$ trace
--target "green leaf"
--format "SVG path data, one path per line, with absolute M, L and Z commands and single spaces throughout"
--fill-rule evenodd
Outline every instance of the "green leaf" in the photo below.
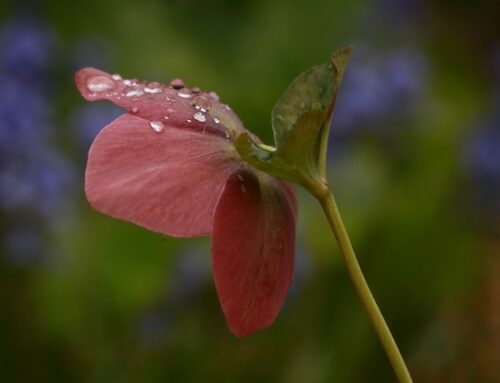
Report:
M 258 143 L 245 133 L 239 136 L 236 143 L 237 150 L 244 160 L 253 166 L 270 174 L 302 185 L 311 191 L 317 190 L 326 183 L 325 167 L 327 143 L 331 117 L 338 88 L 352 50 L 351 46 L 335 51 L 331 56 L 331 63 L 315 66 L 301 74 L 293 81 L 274 107 L 272 113 L 272 122 L 276 147 L 274 148 Z

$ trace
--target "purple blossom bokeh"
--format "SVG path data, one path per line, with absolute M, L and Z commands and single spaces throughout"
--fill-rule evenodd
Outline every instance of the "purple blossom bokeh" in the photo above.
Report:
M 466 177 L 470 184 L 468 197 L 471 210 L 480 221 L 494 228 L 500 224 L 500 111 L 498 107 L 500 103 L 500 44 L 492 49 L 491 60 L 491 108 L 479 121 L 472 125 L 472 132 L 465 137 L 463 156 L 463 161 Z
M 85 156 L 92 142 L 101 129 L 107 125 L 118 117 L 123 114 L 123 109 L 120 108 L 110 103 L 96 103 L 94 104 L 85 104 L 74 112 L 71 121 L 71 125 L 74 129 L 75 140 L 78 147 Z
M 466 139 L 464 151 L 464 161 L 466 174 L 467 178 L 470 182 L 470 200 L 472 209 L 476 216 L 487 223 L 495 222 L 500 223 L 500 113 L 497 109 L 488 117 L 480 123 L 476 125 L 473 133 Z
M 415 111 L 425 92 L 428 72 L 426 59 L 422 52 L 413 47 L 405 47 L 383 53 L 377 52 L 366 46 L 356 47 L 342 82 L 336 105 L 332 124 L 332 134 L 335 138 L 371 131 L 382 131 L 395 122 L 408 117 Z
M 55 36 L 36 19 L 31 17 L 16 17 L 6 22 L 0 30 L 0 81 L 3 85 L 3 90 L 0 94 L 0 211 L 3 217 L 1 232 L 1 241 L 5 256 L 13 264 L 25 264 L 42 259 L 41 254 L 50 252 L 43 240 L 51 230 L 51 224 L 66 212 L 70 205 L 73 180 L 72 164 L 59 150 L 55 141 L 55 126 L 53 120 L 53 108 L 51 90 L 49 86 L 51 59 L 55 49 Z

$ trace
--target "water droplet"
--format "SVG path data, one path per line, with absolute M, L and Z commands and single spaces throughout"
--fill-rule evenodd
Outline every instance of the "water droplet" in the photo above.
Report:
M 113 73 L 112 78 L 117 81 L 122 80 L 122 76 L 118 74 L 114 74 Z
M 200 112 L 197 112 L 193 114 L 193 118 L 198 121 L 201 122 L 206 122 L 206 115 Z
M 162 89 L 160 88 L 159 88 L 149 87 L 149 86 L 144 88 L 144 92 L 152 94 L 155 94 L 162 93 Z
M 160 121 L 150 121 L 150 125 L 152 129 L 158 133 L 161 133 L 163 131 L 164 127 L 163 123 Z
M 171 86 L 175 89 L 180 89 L 184 87 L 184 83 L 183 80 L 179 79 L 173 79 L 170 83 Z
M 183 89 L 181 90 L 177 93 L 179 97 L 184 98 L 191 98 L 192 96 L 190 92 L 188 91 L 190 90 Z
M 166 114 L 164 117 L 165 120 L 168 120 L 169 118 Z
M 100 75 L 98 75 L 87 80 L 87 87 L 91 92 L 98 93 L 110 90 L 115 88 L 115 83 L 113 80 L 106 76 Z
M 214 92 L 212 91 L 208 93 L 210 97 L 216 101 L 216 102 L 220 101 L 220 100 L 219 96 Z
M 225 133 L 225 138 L 228 139 L 230 138 L 230 135 L 228 131 L 223 132 Z
M 126 96 L 129 97 L 138 97 L 143 95 L 145 93 L 140 89 L 135 89 L 126 93 Z
M 194 105 L 197 110 L 202 110 L 200 111 L 205 112 L 210 109 L 211 103 L 211 101 L 204 95 L 200 95 L 193 98 L 192 105 Z
M 213 121 L 217 124 L 221 123 L 220 122 L 220 119 L 216 117 L 213 117 Z
M 128 79 L 124 79 L 123 82 L 124 85 L 128 86 L 132 85 L 132 81 Z
M 133 106 L 135 107 L 132 107 L 131 112 L 134 113 L 138 113 L 139 109 L 137 106 Z
M 199 87 L 195 87 L 191 89 L 191 92 L 195 94 L 197 94 L 201 92 L 201 89 Z
M 168 108 L 167 107 L 166 113 L 168 114 L 172 114 L 176 112 L 174 109 Z
M 187 118 L 187 122 L 190 123 L 192 122 L 192 120 L 188 119 Z

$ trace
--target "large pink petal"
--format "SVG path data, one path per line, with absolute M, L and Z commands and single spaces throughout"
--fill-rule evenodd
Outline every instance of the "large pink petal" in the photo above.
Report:
M 167 121 L 170 125 L 185 129 L 204 132 L 208 130 L 219 131 L 234 138 L 241 132 L 245 130 L 241 122 L 234 112 L 226 105 L 220 102 L 218 96 L 213 92 L 204 92 L 197 88 L 187 88 L 180 82 L 174 82 L 169 85 L 165 85 L 157 82 L 141 82 L 137 80 L 124 79 L 117 75 L 112 75 L 94 68 L 83 68 L 75 73 L 75 82 L 82 96 L 89 101 L 108 100 L 126 109 L 131 113 L 152 121 Z
M 129 113 L 120 117 L 103 129 L 95 139 L 90 150 L 86 173 L 85 186 L 87 197 L 92 207 L 111 216 L 133 222 L 151 230 L 175 236 L 192 236 L 209 234 L 215 205 L 228 177 L 240 166 L 230 140 L 218 135 L 207 134 L 165 126 L 159 133 L 153 129 L 150 122 Z
M 292 279 L 294 264 L 295 232 L 294 211 L 288 193 L 293 193 L 291 189 L 287 191 L 280 181 L 261 173 L 257 176 L 248 170 L 239 170 L 229 178 L 216 207 L 212 231 L 212 254 L 213 268 L 218 296 L 229 326 L 235 335 L 242 336 L 270 325 L 277 315 L 285 299 L 287 291 Z

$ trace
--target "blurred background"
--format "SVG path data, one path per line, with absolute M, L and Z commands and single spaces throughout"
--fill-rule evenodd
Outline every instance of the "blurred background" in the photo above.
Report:
M 73 83 L 73 72 L 82 66 L 93 66 L 129 77 L 165 82 L 180 76 L 188 85 L 216 91 L 263 140 L 271 144 L 270 110 L 295 75 L 317 63 L 326 62 L 331 51 L 354 42 L 355 51 L 342 84 L 333 121 L 329 153 L 330 181 L 366 276 L 417 382 L 500 382 L 500 46 L 499 7 L 496 1 L 407 0 L 265 1 L 196 0 L 4 1 L 0 2 L 0 313 L 0 382 L 394 382 L 392 370 L 345 273 L 336 244 L 316 201 L 298 189 L 300 204 L 295 280 L 281 314 L 271 328 L 239 340 L 229 332 L 217 301 L 210 268 L 209 238 L 173 240 L 91 211 L 82 192 L 86 153 L 95 134 L 122 111 L 106 102 L 89 104 L 78 95 Z

